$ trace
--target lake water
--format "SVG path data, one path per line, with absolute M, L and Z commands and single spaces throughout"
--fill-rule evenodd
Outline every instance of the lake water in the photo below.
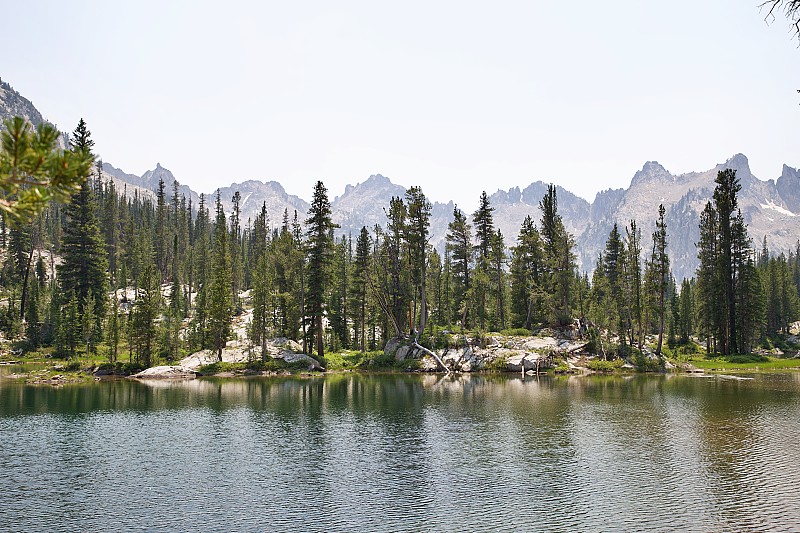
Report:
M 0 380 L 0 530 L 9 531 L 232 531 L 389 531 L 588 530 L 669 531 L 798 530 L 800 519 L 800 374 L 761 374 L 750 380 L 678 376 L 534 378 L 479 376 L 444 377 L 429 375 L 338 375 L 316 378 L 207 379 L 171 382 L 114 381 L 54 388 Z

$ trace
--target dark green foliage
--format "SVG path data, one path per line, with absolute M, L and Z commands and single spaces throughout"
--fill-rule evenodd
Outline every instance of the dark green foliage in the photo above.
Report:
M 543 243 L 544 259 L 544 276 L 547 289 L 548 305 L 552 323 L 556 325 L 565 325 L 571 321 L 571 314 L 572 297 L 575 267 L 575 257 L 573 251 L 574 241 L 572 236 L 567 232 L 558 209 L 557 195 L 555 186 L 551 184 L 539 205 L 542 215 L 540 231 Z
M 91 148 L 94 143 L 90 138 L 85 122 L 81 119 L 73 137 L 74 150 L 64 151 L 57 149 L 58 129 L 44 122 L 34 131 L 29 123 L 20 116 L 5 120 L 5 128 L 0 135 L 0 210 L 4 227 L 8 220 L 14 226 L 23 225 L 31 220 L 46 207 L 51 200 L 65 202 L 76 192 L 89 175 L 93 159 Z
M 107 307 L 108 282 L 107 275 L 108 269 L 107 254 L 99 226 L 94 188 L 87 177 L 81 184 L 79 192 L 73 196 L 66 209 L 66 219 L 61 247 L 63 261 L 58 270 L 59 279 L 62 292 L 75 294 L 79 313 L 84 314 L 88 306 L 92 310 L 94 321 L 89 326 L 92 330 L 91 336 L 100 336 Z M 72 136 L 73 151 L 82 154 L 89 154 L 93 143 L 82 119 Z M 92 302 L 86 303 L 91 296 Z
M 523 221 L 517 240 L 517 245 L 512 248 L 512 257 L 510 269 L 511 291 L 511 309 L 512 325 L 529 329 L 544 320 L 545 300 L 545 289 L 542 285 L 544 269 L 544 260 L 541 237 L 529 214 Z
M 762 266 L 760 274 L 756 265 L 752 246 L 743 217 L 737 206 L 737 194 L 742 188 L 734 170 L 726 169 L 718 172 L 712 205 L 709 201 L 701 215 L 698 254 L 700 262 L 697 273 L 698 278 L 696 295 L 700 330 L 706 341 L 708 352 L 729 355 L 750 350 L 757 340 L 763 334 L 765 306 L 763 280 L 767 280 L 766 290 L 769 296 L 772 281 L 769 277 L 769 264 L 765 256 L 761 258 Z M 768 297 L 766 304 L 766 327 L 769 328 L 770 310 L 775 301 Z M 774 294 L 791 294 L 792 290 L 784 284 L 784 290 L 778 290 Z M 762 255 L 769 256 L 764 240 Z
M 214 230 L 214 243 L 211 272 L 211 282 L 208 297 L 208 334 L 210 341 L 210 348 L 217 353 L 218 359 L 222 361 L 222 351 L 226 344 L 231 333 L 231 321 L 233 313 L 232 278 L 228 242 L 229 238 L 225 215 L 217 192 L 216 207 L 216 216 Z
M 137 362 L 146 367 L 151 366 L 156 346 L 156 326 L 155 322 L 160 313 L 161 301 L 159 278 L 156 267 L 151 260 L 144 265 L 139 279 L 135 302 L 132 309 L 128 326 L 128 340 L 130 348 Z
M 316 340 L 316 349 L 318 358 L 324 358 L 324 337 L 323 316 L 326 294 L 329 283 L 329 270 L 332 259 L 333 245 L 331 236 L 334 225 L 331 219 L 331 208 L 327 194 L 327 190 L 322 182 L 318 181 L 315 186 L 313 196 L 306 223 L 306 253 L 308 268 L 307 276 L 308 284 L 305 300 L 306 311 L 312 334 Z
M 648 311 L 654 314 L 658 338 L 655 354 L 660 355 L 662 350 L 667 314 L 667 293 L 671 284 L 670 267 L 669 257 L 666 252 L 667 244 L 667 232 L 665 218 L 665 211 L 663 204 L 659 206 L 656 227 L 652 237 L 653 241 L 653 247 L 650 259 L 646 265 L 645 280 L 646 292 L 649 296 Z
M 469 309 L 466 300 L 470 285 L 472 256 L 471 227 L 467 221 L 466 217 L 455 205 L 453 213 L 453 221 L 448 224 L 447 246 L 452 262 L 452 276 L 454 281 L 453 294 L 453 308 L 458 315 L 452 318 L 460 320 L 462 328 L 470 328 L 470 318 Z

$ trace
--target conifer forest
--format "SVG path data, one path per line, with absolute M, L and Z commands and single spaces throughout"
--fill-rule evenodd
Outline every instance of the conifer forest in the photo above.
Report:
M 69 359 L 82 354 L 99 354 L 111 362 L 128 361 L 144 367 L 176 361 L 203 348 L 220 354 L 231 335 L 232 318 L 251 309 L 247 334 L 253 357 L 267 359 L 266 339 L 280 337 L 297 341 L 306 353 L 321 361 L 330 350 L 380 351 L 391 338 L 406 336 L 431 349 L 441 344 L 443 331 L 470 334 L 576 327 L 592 340 L 590 350 L 606 359 L 629 357 L 649 346 L 656 353 L 692 344 L 721 355 L 746 354 L 787 332 L 800 313 L 800 246 L 789 255 L 771 253 L 766 238 L 755 244 L 736 204 L 740 186 L 734 170 L 719 171 L 713 196 L 703 210 L 696 250 L 701 264 L 691 279 L 674 279 L 666 247 L 670 236 L 662 206 L 653 205 L 651 219 L 615 223 L 591 274 L 577 270 L 574 240 L 562 223 L 555 186 L 550 187 L 539 203 L 541 218 L 527 215 L 515 242 L 508 242 L 493 222 L 493 208 L 485 191 L 474 214 L 454 209 L 443 250 L 429 244 L 430 203 L 420 187 L 412 187 L 384 207 L 386 221 L 352 235 L 336 236 L 326 186 L 317 181 L 307 217 L 286 210 L 280 220 L 270 220 L 265 205 L 255 220 L 241 220 L 239 192 L 233 194 L 231 213 L 223 211 L 220 195 L 201 196 L 197 206 L 161 181 L 154 201 L 101 180 L 89 128 L 81 121 L 64 153 L 50 144 L 50 155 L 82 157 L 74 190 L 25 209 L 24 187 L 9 197 L 21 199 L 3 206 L 0 250 L 3 260 L 0 276 L 0 331 L 25 351 L 44 349 L 54 357 Z M 4 131 L 3 162 L 12 169 L 18 143 Z M 652 234 L 652 248 L 642 249 L 642 233 Z

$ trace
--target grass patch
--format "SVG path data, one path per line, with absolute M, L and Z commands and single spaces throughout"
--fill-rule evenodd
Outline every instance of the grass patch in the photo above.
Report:
M 197 371 L 198 375 L 209 376 L 222 373 L 241 374 L 248 372 L 296 372 L 308 370 L 308 363 L 304 361 L 298 361 L 293 363 L 289 363 L 281 359 L 276 359 L 270 358 L 265 361 L 258 360 L 246 362 L 217 362 L 201 366 Z
M 553 372 L 557 374 L 566 374 L 574 372 L 569 365 L 565 360 L 560 360 L 557 365 L 553 368 Z
M 594 359 L 587 362 L 586 366 L 591 370 L 598 372 L 612 372 L 619 369 L 623 365 L 623 361 L 620 359 L 606 360 L 598 359 Z
M 692 359 L 687 362 L 700 369 L 712 371 L 715 370 L 724 371 L 747 370 L 777 370 L 796 369 L 800 368 L 800 359 L 787 359 L 768 357 L 756 355 L 736 355 L 725 357 L 709 357 Z
M 532 336 L 532 331 L 528 329 L 524 328 L 514 328 L 510 329 L 504 329 L 499 333 L 504 336 L 508 336 L 527 337 Z
M 383 351 L 369 351 L 363 352 L 356 350 L 344 350 L 336 352 L 331 352 L 326 354 L 327 370 L 355 370 L 359 368 L 370 360 L 383 355 Z
M 140 372 L 146 368 L 144 365 L 136 362 L 125 362 L 117 361 L 116 363 L 106 362 L 96 366 L 95 373 L 99 375 L 105 375 L 128 376 Z
M 682 344 L 677 344 L 671 347 L 667 344 L 662 345 L 662 353 L 665 357 L 675 359 L 684 360 L 705 354 L 704 348 L 698 344 L 690 341 L 690 342 Z
M 358 367 L 361 369 L 387 369 L 395 370 L 404 366 L 401 366 L 407 362 L 405 361 L 397 361 L 392 354 L 386 354 L 383 352 L 374 352 L 372 356 L 362 361 Z

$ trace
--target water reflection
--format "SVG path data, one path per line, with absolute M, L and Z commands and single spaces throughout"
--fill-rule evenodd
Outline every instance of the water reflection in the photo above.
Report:
M 182 381 L 115 381 L 55 388 L 0 381 L 0 493 L 0 516 L 11 516 L 17 530 L 143 529 L 464 530 L 510 529 L 693 530 L 789 529 L 800 522 L 797 419 L 800 389 L 796 375 L 765 374 L 747 381 L 676 376 L 519 377 L 345 374 L 314 378 L 210 379 Z

